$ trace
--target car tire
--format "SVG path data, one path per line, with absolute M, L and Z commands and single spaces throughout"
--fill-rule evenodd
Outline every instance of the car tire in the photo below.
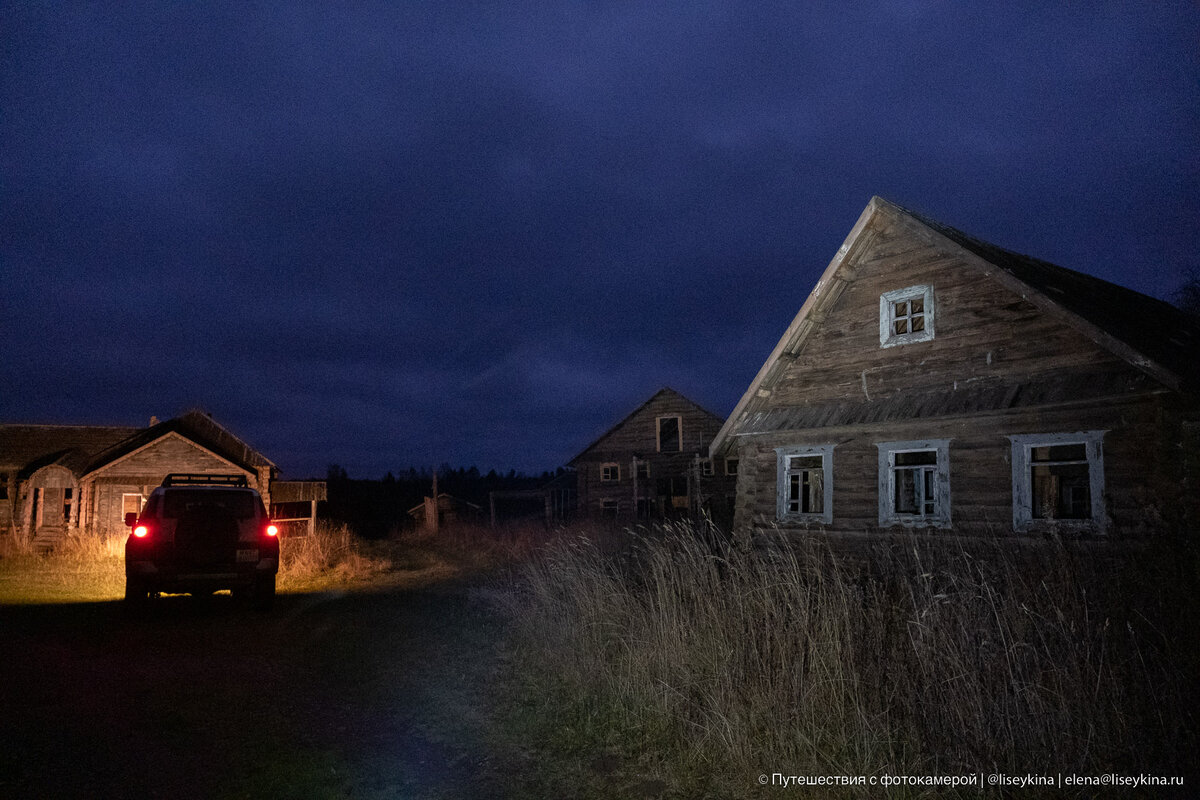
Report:
M 144 607 L 147 603 L 150 597 L 150 591 L 146 583 L 142 580 L 131 576 L 127 576 L 125 587 L 124 601 L 126 605 L 132 608 L 137 608 Z
M 273 604 L 276 592 L 276 576 L 273 574 L 266 576 L 261 576 L 256 579 L 253 589 L 253 602 L 256 609 L 265 610 L 270 608 Z

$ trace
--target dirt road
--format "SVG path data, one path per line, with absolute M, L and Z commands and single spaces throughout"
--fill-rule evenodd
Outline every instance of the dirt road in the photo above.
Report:
M 272 612 L 258 613 L 236 606 L 229 596 L 161 598 L 144 618 L 132 618 L 116 603 L 0 607 L 0 798 L 482 798 L 500 796 L 491 778 L 499 766 L 488 754 L 482 740 L 497 656 L 499 621 L 469 588 L 457 585 L 361 594 L 280 595 Z

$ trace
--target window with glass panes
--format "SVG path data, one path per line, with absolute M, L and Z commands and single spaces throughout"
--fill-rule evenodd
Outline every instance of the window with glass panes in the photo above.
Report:
M 920 285 L 884 293 L 880 297 L 879 321 L 880 345 L 886 347 L 931 340 L 934 336 L 934 294 L 932 286 Z
M 1049 434 L 1024 434 L 1010 436 L 1012 443 L 1013 522 L 1015 530 L 1025 530 L 1041 524 L 1068 525 L 1103 532 L 1107 524 L 1104 508 L 1104 472 L 1103 445 L 1104 430 Z
M 894 459 L 894 486 L 893 511 L 898 515 L 937 516 L 937 452 L 933 450 L 896 453 Z
M 824 485 L 822 455 L 793 456 L 788 459 L 787 480 L 786 512 L 790 514 L 818 514 L 823 512 Z
M 1087 519 L 1091 517 L 1090 483 L 1086 444 L 1081 442 L 1072 444 L 1046 445 L 1030 448 L 1030 467 L 1029 474 L 1032 503 L 1031 511 L 1033 519 Z
M 879 495 L 879 522 L 881 526 L 894 525 L 950 527 L 950 498 L 949 439 L 876 443 L 879 453 L 878 491 Z
M 832 457 L 833 445 L 815 446 L 793 446 L 777 448 L 777 517 L 782 520 L 832 522 Z

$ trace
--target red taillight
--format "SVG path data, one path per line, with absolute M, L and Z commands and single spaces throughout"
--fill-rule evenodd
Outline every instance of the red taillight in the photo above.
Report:
M 133 536 L 139 538 L 144 538 L 148 535 L 149 531 L 148 527 L 145 525 L 139 525 L 133 528 Z
M 265 532 L 267 536 L 273 537 L 278 535 L 278 528 L 273 524 L 268 524 L 265 529 Z

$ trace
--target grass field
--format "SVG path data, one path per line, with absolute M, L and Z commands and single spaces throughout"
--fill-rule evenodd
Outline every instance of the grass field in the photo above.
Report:
M 473 743 L 469 761 L 496 796 L 725 798 L 778 794 L 779 787 L 760 787 L 759 775 L 1119 774 L 1186 778 L 1185 797 L 1194 784 L 1200 638 L 1196 625 L 1197 573 L 1190 549 L 1151 548 L 1119 556 L 1105 548 L 1085 550 L 1050 542 L 1020 550 L 998 541 L 944 546 L 922 536 L 880 540 L 849 558 L 819 541 L 767 537 L 754 545 L 683 525 L 631 531 L 584 527 L 556 531 L 460 529 L 366 543 L 341 526 L 321 525 L 316 536 L 283 540 L 282 613 L 234 625 L 270 639 L 283 663 L 321 653 L 335 687 L 371 681 L 361 706 L 379 705 L 394 656 L 374 650 L 372 629 L 405 615 L 406 631 L 391 644 L 409 666 L 395 680 L 436 689 L 439 700 L 418 703 L 422 739 L 449 744 L 466 735 Z M 44 557 L 12 548 L 0 553 L 0 605 L 26 606 L 37 619 L 102 614 L 123 591 L 121 540 L 82 536 Z M 311 608 L 321 608 L 322 627 L 295 629 L 322 638 L 316 649 L 296 650 L 291 626 Z M 843 792 L 849 796 L 955 796 L 903 788 Z M 183 605 L 169 602 L 166 617 L 148 623 L 170 632 Z M 222 629 L 201 607 L 181 621 Z M 791 788 L 789 797 L 829 797 L 830 789 Z M 959 792 L 962 797 L 1011 794 L 985 785 Z M 493 612 L 464 611 L 463 596 L 484 603 Z M 338 653 L 362 650 L 355 664 L 340 664 Z M 113 619 L 116 630 L 139 635 L 140 627 Z M 389 692 L 387 703 L 404 703 L 410 692 Z M 452 720 L 433 713 L 436 708 L 457 708 Z M 1086 788 L 1055 795 L 1095 796 Z
M 518 676 L 524 680 L 521 723 L 531 740 L 548 743 L 555 768 L 540 775 L 544 791 L 584 797 L 630 796 L 743 797 L 759 792 L 759 776 L 979 775 L 985 784 L 961 791 L 963 797 L 989 793 L 984 774 L 1154 775 L 1196 778 L 1196 574 L 1173 554 L 1149 552 L 1117 559 L 1049 543 L 1022 552 L 998 542 L 940 547 L 921 537 L 883 540 L 853 559 L 841 558 L 816 539 L 799 544 L 780 537 L 751 548 L 680 525 L 609 537 L 564 538 L 540 554 L 511 585 L 508 597 Z M 789 796 L 829 796 L 829 787 L 788 790 Z M 1094 796 L 1095 788 L 1063 791 L 1063 795 Z M 890 796 L 921 796 L 914 788 L 898 788 Z
M 470 569 L 479 559 L 456 543 L 417 538 L 372 542 L 357 537 L 345 525 L 322 521 L 311 536 L 286 537 L 281 544 L 281 564 L 277 589 L 283 594 L 380 585 L 401 575 L 408 582 L 415 577 L 444 578 Z M 107 536 L 84 531 L 68 535 L 52 553 L 40 554 L 10 538 L 0 537 L 0 603 L 9 604 L 104 601 L 121 598 L 124 590 L 124 534 Z

